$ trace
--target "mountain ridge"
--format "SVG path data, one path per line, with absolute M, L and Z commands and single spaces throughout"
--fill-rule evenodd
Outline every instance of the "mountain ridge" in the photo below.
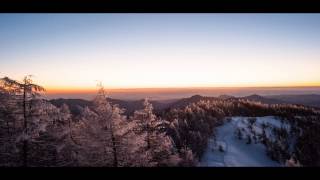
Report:
M 248 96 L 241 97 L 237 97 L 223 94 L 217 97 L 203 96 L 197 94 L 192 96 L 184 98 L 168 100 L 165 101 L 161 100 L 150 100 L 150 102 L 153 106 L 155 111 L 159 111 L 170 108 L 181 108 L 193 103 L 195 103 L 201 100 L 226 100 L 231 99 L 235 100 L 238 99 L 254 101 L 259 102 L 266 104 L 297 104 L 307 106 L 320 108 L 320 95 L 313 94 L 299 95 L 278 95 L 262 96 L 257 94 L 253 94 Z M 57 98 L 59 99 L 54 99 L 48 100 L 54 105 L 59 107 L 64 103 L 69 106 L 70 110 L 73 114 L 78 114 L 83 107 L 88 106 L 89 107 L 93 105 L 91 101 L 82 99 L 73 99 Z M 110 98 L 108 96 L 107 100 L 112 104 L 118 104 L 122 108 L 126 108 L 125 114 L 130 115 L 136 110 L 143 108 L 143 99 L 137 100 L 125 100 Z

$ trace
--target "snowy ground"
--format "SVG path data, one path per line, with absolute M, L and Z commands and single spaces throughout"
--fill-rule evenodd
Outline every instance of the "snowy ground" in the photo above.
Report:
M 253 167 L 270 166 L 274 167 L 281 166 L 278 162 L 271 160 L 266 154 L 266 150 L 264 145 L 260 143 L 254 143 L 254 141 L 250 144 L 246 144 L 246 139 L 239 140 L 235 134 L 237 128 L 243 128 L 244 132 L 248 132 L 247 129 L 248 122 L 246 117 L 232 117 L 230 122 L 226 122 L 221 126 L 217 128 L 216 141 L 213 140 L 213 138 L 209 140 L 208 146 L 200 162 L 199 166 L 251 166 Z M 264 117 L 256 117 L 256 121 L 254 124 L 253 128 L 258 134 L 261 130 L 261 125 L 264 123 L 277 127 L 286 127 L 286 124 L 281 124 L 279 120 L 274 117 L 270 116 Z M 267 132 L 267 136 L 272 136 L 268 131 Z

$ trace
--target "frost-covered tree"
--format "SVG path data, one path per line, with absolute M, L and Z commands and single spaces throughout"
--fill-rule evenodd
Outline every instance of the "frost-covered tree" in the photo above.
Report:
M 20 163 L 20 159 L 21 157 L 15 149 L 15 142 L 17 131 L 17 114 L 15 114 L 16 109 L 16 101 L 14 89 L 6 84 L 6 81 L 3 81 L 3 77 L 1 80 L 0 78 L 0 145 L 0 166 L 15 166 Z
M 173 166 L 178 164 L 181 159 L 180 158 L 177 153 L 172 140 L 166 133 L 163 129 L 165 124 L 164 120 L 156 117 L 153 113 L 153 107 L 151 103 L 149 103 L 148 99 L 145 99 L 144 104 L 144 109 L 140 110 L 134 112 L 132 119 L 139 126 L 135 130 L 138 135 L 144 139 L 145 143 L 141 147 L 145 153 L 149 155 L 149 162 L 148 162 L 150 166 Z
M 181 162 L 180 160 L 179 166 L 190 167 L 197 165 L 199 163 L 198 160 L 199 159 L 196 159 L 191 149 L 190 149 L 186 147 L 183 147 L 180 153 Z
M 65 103 L 59 108 L 55 108 L 53 112 L 50 113 L 51 120 L 47 126 L 46 130 L 43 134 L 43 138 L 47 141 L 48 149 L 52 149 L 52 159 L 51 166 L 77 166 L 78 164 L 76 155 L 78 150 L 78 145 L 73 136 L 72 132 L 73 128 L 72 121 L 72 117 L 69 108 Z
M 67 122 L 71 119 L 70 112 L 66 106 L 62 106 L 60 109 L 56 107 L 49 102 L 41 98 L 40 92 L 45 90 L 42 87 L 32 83 L 31 76 L 26 76 L 22 82 L 19 82 L 6 77 L 1 79 L 1 89 L 7 97 L 3 99 L 5 102 L 5 118 L 8 123 L 8 134 L 3 136 L 7 140 L 3 145 L 11 152 L 7 153 L 1 152 L 1 155 L 9 154 L 5 159 L 10 158 L 10 163 L 6 163 L 3 165 L 16 166 L 55 166 L 72 165 L 71 156 L 66 156 L 66 152 L 72 149 L 73 145 L 69 138 L 69 127 Z
M 23 81 L 21 82 L 11 79 L 7 77 L 1 78 L 1 83 L 2 81 L 3 86 L 11 96 L 11 104 L 13 108 L 9 113 L 13 116 L 17 124 L 17 128 L 18 128 L 17 132 L 20 132 L 20 136 L 19 134 L 17 140 L 22 142 L 22 149 L 21 147 L 22 153 L 22 166 L 28 166 L 28 153 L 29 149 L 28 144 L 31 139 L 39 130 L 43 124 L 36 123 L 35 121 L 40 120 L 36 117 L 41 114 L 37 114 L 36 110 L 39 111 L 40 109 L 33 108 L 37 102 L 37 98 L 41 95 L 38 93 L 46 90 L 42 87 L 33 83 L 30 75 L 24 77 Z
M 123 114 L 123 110 L 116 105 L 112 105 L 107 101 L 107 97 L 103 87 L 99 85 L 99 90 L 97 95 L 93 102 L 92 110 L 88 107 L 84 108 L 81 117 L 82 117 L 76 133 L 77 139 L 79 140 L 81 149 L 79 153 L 79 160 L 83 165 L 100 166 L 111 166 L 115 167 L 124 166 L 140 166 L 144 163 L 143 152 L 138 155 L 139 148 L 136 148 L 139 146 L 141 139 L 136 136 L 133 130 L 136 127 L 135 122 L 128 121 Z
M 104 161 L 107 161 L 105 156 L 109 155 L 105 152 L 106 145 L 105 143 L 105 138 L 109 136 L 103 124 L 99 120 L 98 115 L 94 112 L 88 107 L 84 107 L 80 115 L 79 123 L 75 124 L 75 127 L 73 133 L 75 141 L 79 144 L 79 150 L 77 156 L 78 161 L 80 166 L 104 166 L 109 165 Z

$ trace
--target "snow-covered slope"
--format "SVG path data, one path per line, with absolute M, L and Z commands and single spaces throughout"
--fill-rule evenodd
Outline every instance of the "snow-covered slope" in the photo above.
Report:
M 272 131 L 272 127 L 290 129 L 290 125 L 281 122 L 280 120 L 275 117 L 271 116 L 267 116 L 265 117 L 255 117 L 250 130 L 250 122 L 248 117 L 232 117 L 221 126 L 216 128 L 216 138 L 212 137 L 209 141 L 208 146 L 200 162 L 199 166 L 274 166 L 281 166 L 281 164 L 277 162 L 272 160 L 268 157 L 266 153 L 265 145 L 255 138 L 261 134 L 262 134 L 264 126 L 266 136 L 272 141 L 273 137 Z M 240 129 L 242 138 L 239 139 L 239 131 Z M 250 135 L 250 143 L 248 143 L 248 138 Z M 253 134 L 257 135 L 253 139 Z

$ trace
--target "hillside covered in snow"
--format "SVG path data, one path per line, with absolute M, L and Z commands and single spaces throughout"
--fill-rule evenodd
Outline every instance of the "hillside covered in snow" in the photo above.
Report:
M 281 163 L 271 159 L 267 154 L 267 147 L 262 143 L 263 139 L 263 134 L 265 133 L 267 139 L 274 142 L 276 138 L 273 129 L 278 128 L 276 129 L 285 128 L 289 134 L 290 129 L 290 125 L 282 122 L 278 118 L 271 116 L 266 116 L 264 117 L 236 117 L 226 118 L 226 122 L 221 126 L 217 127 L 217 131 L 216 135 L 210 138 L 209 141 L 208 146 L 203 156 L 199 165 L 202 166 L 256 166 L 269 166 L 274 167 L 281 166 Z

